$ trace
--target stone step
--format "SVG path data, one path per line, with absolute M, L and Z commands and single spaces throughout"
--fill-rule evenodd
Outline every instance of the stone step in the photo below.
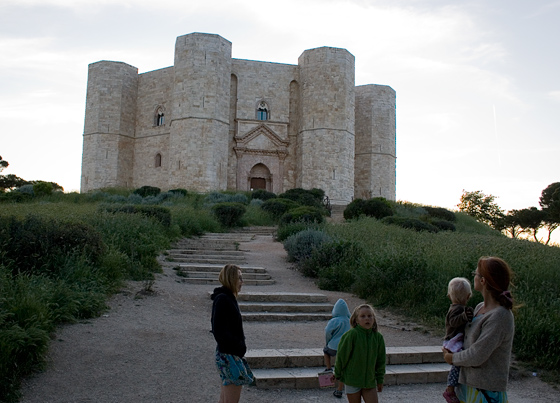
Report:
M 277 349 L 249 350 L 245 356 L 255 376 L 257 388 L 319 388 L 317 374 L 324 370 L 323 353 L 321 348 L 316 349 Z M 387 363 L 385 381 L 385 385 L 393 385 L 411 383 L 437 383 L 446 381 L 450 366 L 443 361 L 443 356 L 441 352 L 441 346 L 421 346 L 417 347 L 386 347 Z
M 327 296 L 323 294 L 313 293 L 302 293 L 280 292 L 241 292 L 238 296 L 237 300 L 240 302 L 242 301 L 265 302 L 291 302 L 312 303 L 310 302 L 323 303 L 328 302 Z
M 215 254 L 197 253 L 195 254 L 168 254 L 167 257 L 168 259 L 179 260 L 186 260 L 190 259 L 193 260 L 208 259 L 221 260 L 225 261 L 226 260 L 230 260 L 235 262 L 240 261 L 245 261 L 244 253 L 238 254 Z
M 180 277 L 189 278 L 212 279 L 217 281 L 219 276 L 219 272 L 200 271 L 202 272 L 196 271 L 188 271 L 178 270 L 177 273 Z M 271 276 L 267 273 L 244 273 L 243 280 L 246 285 L 249 280 L 270 280 Z
M 216 257 L 217 258 L 190 258 L 184 257 L 186 258 L 167 258 L 166 260 L 170 262 L 181 263 L 189 263 L 212 264 L 221 265 L 230 264 L 236 264 L 241 265 L 246 260 L 243 258 L 229 258 L 225 259 Z
M 186 239 L 179 241 L 173 245 L 173 249 L 208 249 L 220 251 L 234 251 L 238 250 L 238 246 L 236 242 L 228 241 L 219 241 L 205 240 L 197 238 L 198 239 Z
M 244 252 L 236 250 L 224 250 L 202 249 L 171 249 L 167 251 L 168 256 L 173 256 L 177 255 L 181 256 L 186 255 L 213 255 L 220 256 L 224 255 L 231 256 L 244 256 Z
M 206 284 L 209 285 L 217 285 L 217 286 L 221 285 L 217 278 L 216 279 L 208 278 L 180 278 L 182 283 L 202 285 Z M 247 281 L 244 281 L 244 285 L 251 286 L 256 286 L 271 285 L 275 284 L 275 280 L 271 279 L 265 280 L 248 279 Z
M 309 303 L 287 302 L 246 302 L 240 301 L 239 306 L 242 312 L 251 313 L 312 313 L 328 313 L 329 315 L 332 313 L 333 305 L 326 303 Z
M 322 348 L 312 348 L 310 349 L 261 349 L 249 350 L 245 357 L 252 368 L 282 368 L 305 367 L 319 367 L 323 365 L 324 361 Z M 395 365 L 408 364 L 444 363 L 441 346 L 415 346 L 413 347 L 386 347 L 387 364 Z
M 212 272 L 219 273 L 224 266 L 224 265 L 201 264 L 193 263 L 180 263 L 175 266 L 177 270 L 185 271 Z M 247 266 L 239 265 L 244 275 L 247 273 L 266 273 L 266 269 L 262 267 Z
M 332 318 L 331 313 L 298 313 L 276 312 L 261 313 L 255 312 L 242 312 L 243 320 L 246 321 L 260 321 L 264 322 L 281 321 L 295 322 L 298 321 L 327 321 Z
M 272 388 L 301 389 L 319 388 L 318 373 L 324 371 L 324 366 L 320 367 L 287 368 L 271 369 L 256 369 L 252 370 L 255 377 L 256 387 L 266 389 Z M 387 365 L 384 380 L 384 385 L 394 385 L 426 383 L 442 383 L 446 382 L 450 366 L 445 363 L 434 363 L 432 364 L 417 364 Z

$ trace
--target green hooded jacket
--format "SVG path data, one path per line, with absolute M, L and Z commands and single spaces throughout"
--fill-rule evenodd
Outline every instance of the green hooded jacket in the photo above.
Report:
M 379 384 L 383 384 L 385 372 L 386 360 L 386 354 L 384 338 L 381 334 L 370 329 L 365 329 L 358 325 L 343 335 L 338 347 L 334 371 L 336 379 L 348 385 L 361 388 L 374 388 Z

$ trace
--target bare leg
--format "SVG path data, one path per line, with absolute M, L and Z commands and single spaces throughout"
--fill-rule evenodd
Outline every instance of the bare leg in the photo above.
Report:
M 324 353 L 324 362 L 327 369 L 331 369 L 331 358 L 328 354 Z
M 219 403 L 237 403 L 239 402 L 242 389 L 242 386 L 232 385 L 225 385 L 227 386 L 221 385 L 221 391 Z
M 362 389 L 361 392 L 365 403 L 378 403 L 378 397 L 377 390 L 374 388 L 371 388 L 367 389 Z
M 349 403 L 361 403 L 361 390 L 360 392 L 349 394 L 346 395 Z

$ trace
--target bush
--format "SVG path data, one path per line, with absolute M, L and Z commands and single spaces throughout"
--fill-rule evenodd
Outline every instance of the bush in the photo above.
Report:
M 302 206 L 290 210 L 281 216 L 280 221 L 280 225 L 284 225 L 297 222 L 308 223 L 308 224 L 313 223 L 321 224 L 325 220 L 320 209 L 313 207 L 306 206 Z
M 310 253 L 310 257 L 300 262 L 298 268 L 305 276 L 317 278 L 320 271 L 334 265 L 343 264 L 352 267 L 351 261 L 354 261 L 364 254 L 362 248 L 356 243 L 352 241 L 342 240 L 333 240 L 323 243 L 313 249 Z M 326 284 L 331 280 L 327 280 L 323 285 L 325 289 L 342 291 L 347 286 L 333 285 Z M 322 278 L 327 273 L 323 273 Z M 351 285 L 351 283 L 346 285 Z
M 284 242 L 284 248 L 287 252 L 288 256 L 288 261 L 297 263 L 310 257 L 313 250 L 318 247 L 323 243 L 331 240 L 330 236 L 323 232 L 317 230 L 309 229 L 297 233 L 287 238 Z
M 324 191 L 320 189 L 305 190 L 301 188 L 293 188 L 295 189 L 290 189 L 284 193 L 281 194 L 277 197 L 291 200 L 301 205 L 321 208 L 323 205 Z
M 139 195 L 143 197 L 152 196 L 156 196 L 160 194 L 161 190 L 160 188 L 151 186 L 142 186 L 141 188 L 135 189 L 133 193 Z
M 290 223 L 282 225 L 279 225 L 277 230 L 276 237 L 276 241 L 282 242 L 292 235 L 293 235 L 304 230 L 311 229 L 321 231 L 323 225 L 304 223 L 306 222 L 293 222 L 295 223 Z
M 253 191 L 251 195 L 252 199 L 259 199 L 265 201 L 277 197 L 276 194 L 267 191 L 263 189 L 258 189 Z
M 389 216 L 382 219 L 381 222 L 388 225 L 397 225 L 403 228 L 407 229 L 411 229 L 417 231 L 426 231 L 435 233 L 439 231 L 438 227 L 427 222 L 412 218 L 400 217 Z
M 350 220 L 359 218 L 363 213 L 364 200 L 359 198 L 353 200 L 350 204 L 348 204 L 343 213 L 343 215 L 346 220 Z
M 444 208 L 436 207 L 429 207 L 425 206 L 424 208 L 426 212 L 427 212 L 429 216 L 452 222 L 456 221 L 456 217 L 454 213 Z
M 456 231 L 456 228 L 454 224 L 448 221 L 444 220 L 434 220 L 436 221 L 431 221 L 430 223 L 440 230 L 445 231 Z
M 219 203 L 215 204 L 212 208 L 212 212 L 218 221 L 221 225 L 228 228 L 234 227 L 240 225 L 242 216 L 246 213 L 246 208 L 243 204 L 232 202 L 226 202 L 224 203 Z
M 274 198 L 268 200 L 264 202 L 261 208 L 275 218 L 278 219 L 284 214 L 290 210 L 294 208 L 298 207 L 298 204 L 292 200 L 281 198 Z
M 244 205 L 248 205 L 248 199 L 246 195 L 242 193 L 228 193 L 212 192 L 207 195 L 204 200 L 204 206 L 211 206 L 218 203 L 239 203 Z
M 110 213 L 138 214 L 142 215 L 146 217 L 153 218 L 166 227 L 169 227 L 171 224 L 171 213 L 169 209 L 165 207 L 155 206 L 133 205 L 121 205 L 117 206 L 107 205 L 99 205 L 99 211 L 104 211 Z
M 104 251 L 104 245 L 99 233 L 89 226 L 83 223 L 63 222 L 41 218 L 37 216 L 28 216 L 22 220 L 17 219 L 13 217 L 0 217 L 0 246 L 4 264 L 12 269 L 13 276 L 19 273 L 32 274 L 45 274 L 51 276 L 58 276 L 61 268 L 68 257 L 74 255 L 82 255 L 93 264 L 99 262 Z
M 366 216 L 373 217 L 377 219 L 381 219 L 385 217 L 393 215 L 393 211 L 390 203 L 385 198 L 379 197 L 366 200 L 362 206 L 363 212 Z
M 53 191 L 53 186 L 51 183 L 47 182 L 42 182 L 42 181 L 33 185 L 33 190 L 34 194 L 36 197 L 47 196 L 51 195 Z
M 169 193 L 171 193 L 184 196 L 185 197 L 186 197 L 188 193 L 186 189 L 178 188 L 177 189 L 173 189 L 169 190 Z

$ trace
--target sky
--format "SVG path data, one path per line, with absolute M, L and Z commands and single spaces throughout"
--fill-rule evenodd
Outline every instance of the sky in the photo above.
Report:
M 455 209 L 464 191 L 480 191 L 497 197 L 496 202 L 505 211 L 537 206 L 542 190 L 560 178 L 560 0 L 447 0 L 287 0 L 264 2 L 244 0 L 149 0 L 1 0 L 0 11 L 0 154 L 10 165 L 1 174 L 14 174 L 27 180 L 54 181 L 69 191 L 79 191 L 88 64 L 103 60 L 121 61 L 137 67 L 141 73 L 173 65 L 175 38 L 193 32 L 215 33 L 232 42 L 233 58 L 295 64 L 304 50 L 324 46 L 345 48 L 356 57 L 356 84 L 386 84 L 396 90 L 397 142 L 397 200 Z

